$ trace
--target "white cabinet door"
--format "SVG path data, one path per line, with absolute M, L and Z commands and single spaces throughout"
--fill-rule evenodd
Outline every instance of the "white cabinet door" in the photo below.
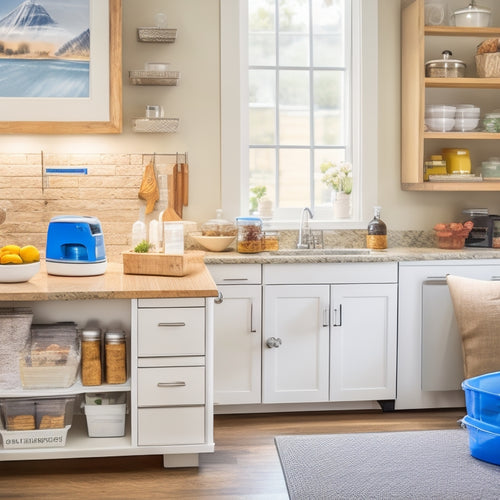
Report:
M 395 399 L 396 393 L 397 320 L 397 284 L 375 284 L 332 285 L 331 328 L 330 393 L 330 399 L 334 401 L 350 401 Z
M 222 302 L 216 304 L 214 308 L 215 352 L 214 384 L 215 388 L 214 404 L 248 404 L 261 403 L 261 285 L 229 285 L 218 287 L 222 295 Z
M 263 374 L 263 403 L 271 403 L 328 402 L 329 328 L 329 285 L 270 285 L 264 287 L 263 346 L 262 344 Z

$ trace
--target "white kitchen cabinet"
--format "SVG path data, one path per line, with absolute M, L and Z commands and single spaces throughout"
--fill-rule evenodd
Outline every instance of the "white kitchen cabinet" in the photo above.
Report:
M 364 283 L 358 284 L 335 285 L 331 287 L 331 319 L 330 400 L 335 401 L 393 400 L 395 396 L 396 380 L 397 322 L 397 283 Z
M 401 262 L 399 276 L 398 354 L 398 368 L 397 372 L 398 386 L 396 404 L 396 409 L 441 408 L 465 406 L 464 393 L 460 387 L 464 377 L 462 357 L 461 340 L 455 319 L 453 307 L 445 276 L 449 274 L 484 280 L 500 280 L 500 263 L 495 260 L 475 261 L 435 261 Z
M 398 268 L 397 263 L 305 264 L 264 265 L 263 378 L 263 402 L 293 402 L 394 400 L 396 396 L 397 312 L 397 288 Z M 266 346 L 269 340 L 272 347 Z
M 245 265 L 208 266 L 217 284 L 220 295 L 214 308 L 214 405 L 226 405 L 257 404 L 261 402 L 261 266 L 257 264 Z
M 329 347 L 329 287 L 325 285 L 316 285 L 270 285 L 264 287 L 263 344 L 263 382 L 262 387 L 263 403 L 290 403 L 323 402 L 328 400 Z

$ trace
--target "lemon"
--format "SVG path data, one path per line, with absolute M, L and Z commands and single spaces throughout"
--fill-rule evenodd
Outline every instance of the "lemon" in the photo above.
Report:
M 0 254 L 6 253 L 11 254 L 15 254 L 19 255 L 20 253 L 21 248 L 17 245 L 8 245 L 1 248 L 0 249 Z
M 0 260 L 0 264 L 7 264 L 11 263 L 16 264 L 20 264 L 24 262 L 18 254 L 13 254 L 5 253 L 1 255 Z
M 35 246 L 31 245 L 26 245 L 20 249 L 20 254 L 19 254 L 21 258 L 24 263 L 29 263 L 38 262 L 40 259 L 40 255 L 38 250 Z

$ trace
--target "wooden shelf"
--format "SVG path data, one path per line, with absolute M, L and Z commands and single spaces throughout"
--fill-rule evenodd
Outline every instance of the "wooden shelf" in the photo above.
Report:
M 496 37 L 500 36 L 500 27 L 474 27 L 474 28 L 450 26 L 424 26 L 424 35 L 429 36 L 457 36 L 464 37 L 462 36 L 477 37 Z
M 484 181 L 480 182 L 427 182 L 405 183 L 401 183 L 402 190 L 413 191 L 443 192 L 441 191 L 456 192 L 465 191 L 469 192 L 474 191 L 494 191 L 492 192 L 500 191 L 500 182 L 492 181 Z
M 426 88 L 461 88 L 468 89 L 466 88 L 487 89 L 500 89 L 500 78 L 432 78 L 426 77 L 424 81 Z
M 480 132 L 482 131 L 470 132 L 437 132 L 427 131 L 429 132 L 424 132 L 423 137 L 425 139 L 442 139 L 465 140 L 500 140 L 500 133 Z

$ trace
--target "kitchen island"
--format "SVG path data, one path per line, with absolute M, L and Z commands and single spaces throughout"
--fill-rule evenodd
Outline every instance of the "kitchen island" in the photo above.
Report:
M 0 308 L 30 308 L 33 312 L 33 322 L 46 323 L 73 321 L 81 329 L 90 324 L 98 326 L 102 331 L 118 328 L 127 333 L 127 381 L 123 384 L 104 384 L 97 386 L 83 386 L 79 378 L 68 388 L 24 389 L 20 386 L 5 388 L 0 382 L 0 399 L 75 397 L 74 413 L 64 446 L 32 448 L 17 447 L 15 438 L 2 428 L 3 446 L 0 450 L 0 460 L 17 460 L 159 454 L 164 456 L 164 466 L 197 466 L 199 453 L 213 452 L 213 302 L 218 292 L 212 277 L 203 264 L 197 272 L 181 277 L 133 275 L 124 274 L 121 264 L 109 263 L 105 275 L 85 277 L 66 277 L 47 275 L 43 261 L 41 271 L 26 283 L 0 283 Z M 128 398 L 125 436 L 88 438 L 86 420 L 80 407 L 87 393 L 109 393 L 124 392 Z

